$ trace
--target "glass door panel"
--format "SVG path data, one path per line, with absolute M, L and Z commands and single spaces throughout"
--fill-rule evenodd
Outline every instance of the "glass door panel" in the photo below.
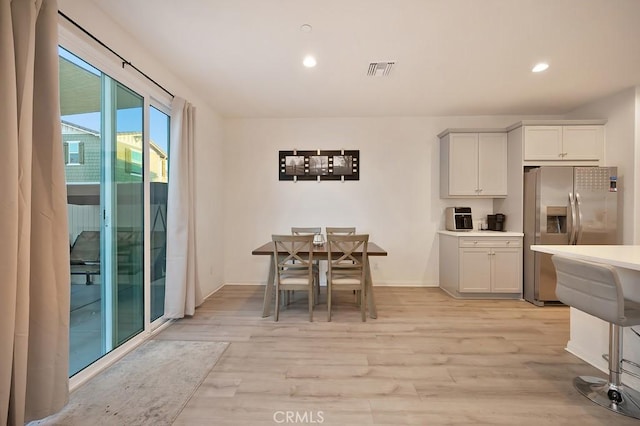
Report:
M 168 115 L 153 107 L 149 107 L 149 116 L 150 145 L 149 154 L 150 200 L 150 224 L 151 228 L 150 237 L 150 281 L 151 285 L 150 289 L 151 321 L 158 319 L 164 314 L 165 279 L 166 271 L 166 230 L 168 182 L 168 166 L 170 119 Z
M 115 132 L 115 143 L 112 147 L 112 181 L 107 183 L 113 186 L 111 211 L 106 214 L 111 217 L 111 249 L 114 273 L 112 290 L 113 312 L 113 342 L 116 347 L 144 329 L 144 232 L 143 142 L 143 98 L 119 83 L 114 82 Z
M 100 185 L 103 156 L 102 150 L 101 107 L 102 101 L 101 72 L 64 49 L 59 49 L 61 121 L 68 203 L 68 209 L 71 281 L 70 286 L 70 340 L 69 373 L 73 375 L 104 355 L 104 307 L 103 303 L 104 277 L 100 251 L 102 236 L 101 220 L 102 214 Z

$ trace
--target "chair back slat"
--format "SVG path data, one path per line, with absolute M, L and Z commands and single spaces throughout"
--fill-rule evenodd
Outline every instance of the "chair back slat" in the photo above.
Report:
M 352 235 L 356 234 L 356 228 L 354 227 L 326 227 L 326 234 L 329 235 Z
M 321 227 L 292 227 L 291 229 L 292 235 L 311 235 L 320 234 L 321 232 Z

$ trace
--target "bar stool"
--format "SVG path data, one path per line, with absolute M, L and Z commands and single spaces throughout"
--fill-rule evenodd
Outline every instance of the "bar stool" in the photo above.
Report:
M 640 393 L 623 385 L 621 381 L 623 345 L 623 327 L 640 325 L 640 303 L 625 298 L 617 271 L 611 266 L 553 255 L 552 259 L 557 273 L 556 295 L 561 302 L 605 321 L 609 322 L 609 379 L 605 380 L 590 376 L 582 376 L 574 378 L 574 387 L 582 394 L 597 404 L 620 414 L 640 419 Z

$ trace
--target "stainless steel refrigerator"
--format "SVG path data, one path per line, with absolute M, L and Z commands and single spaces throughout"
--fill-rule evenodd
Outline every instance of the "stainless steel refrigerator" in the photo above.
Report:
M 617 219 L 618 200 L 617 175 L 617 167 L 564 167 L 550 166 L 531 169 L 525 172 L 524 187 L 524 287 L 523 291 L 525 300 L 540 306 L 547 304 L 559 303 L 555 294 L 556 282 L 556 274 L 550 255 L 531 251 L 529 247 L 533 244 L 566 245 L 581 245 L 618 244 Z

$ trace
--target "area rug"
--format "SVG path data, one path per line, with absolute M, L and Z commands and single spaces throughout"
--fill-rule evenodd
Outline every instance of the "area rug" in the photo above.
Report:
M 229 344 L 224 342 L 149 340 L 76 390 L 70 396 L 70 401 L 62 411 L 45 419 L 30 423 L 34 425 L 98 426 L 105 425 L 170 425 L 181 411 L 191 396 L 206 377 Z

